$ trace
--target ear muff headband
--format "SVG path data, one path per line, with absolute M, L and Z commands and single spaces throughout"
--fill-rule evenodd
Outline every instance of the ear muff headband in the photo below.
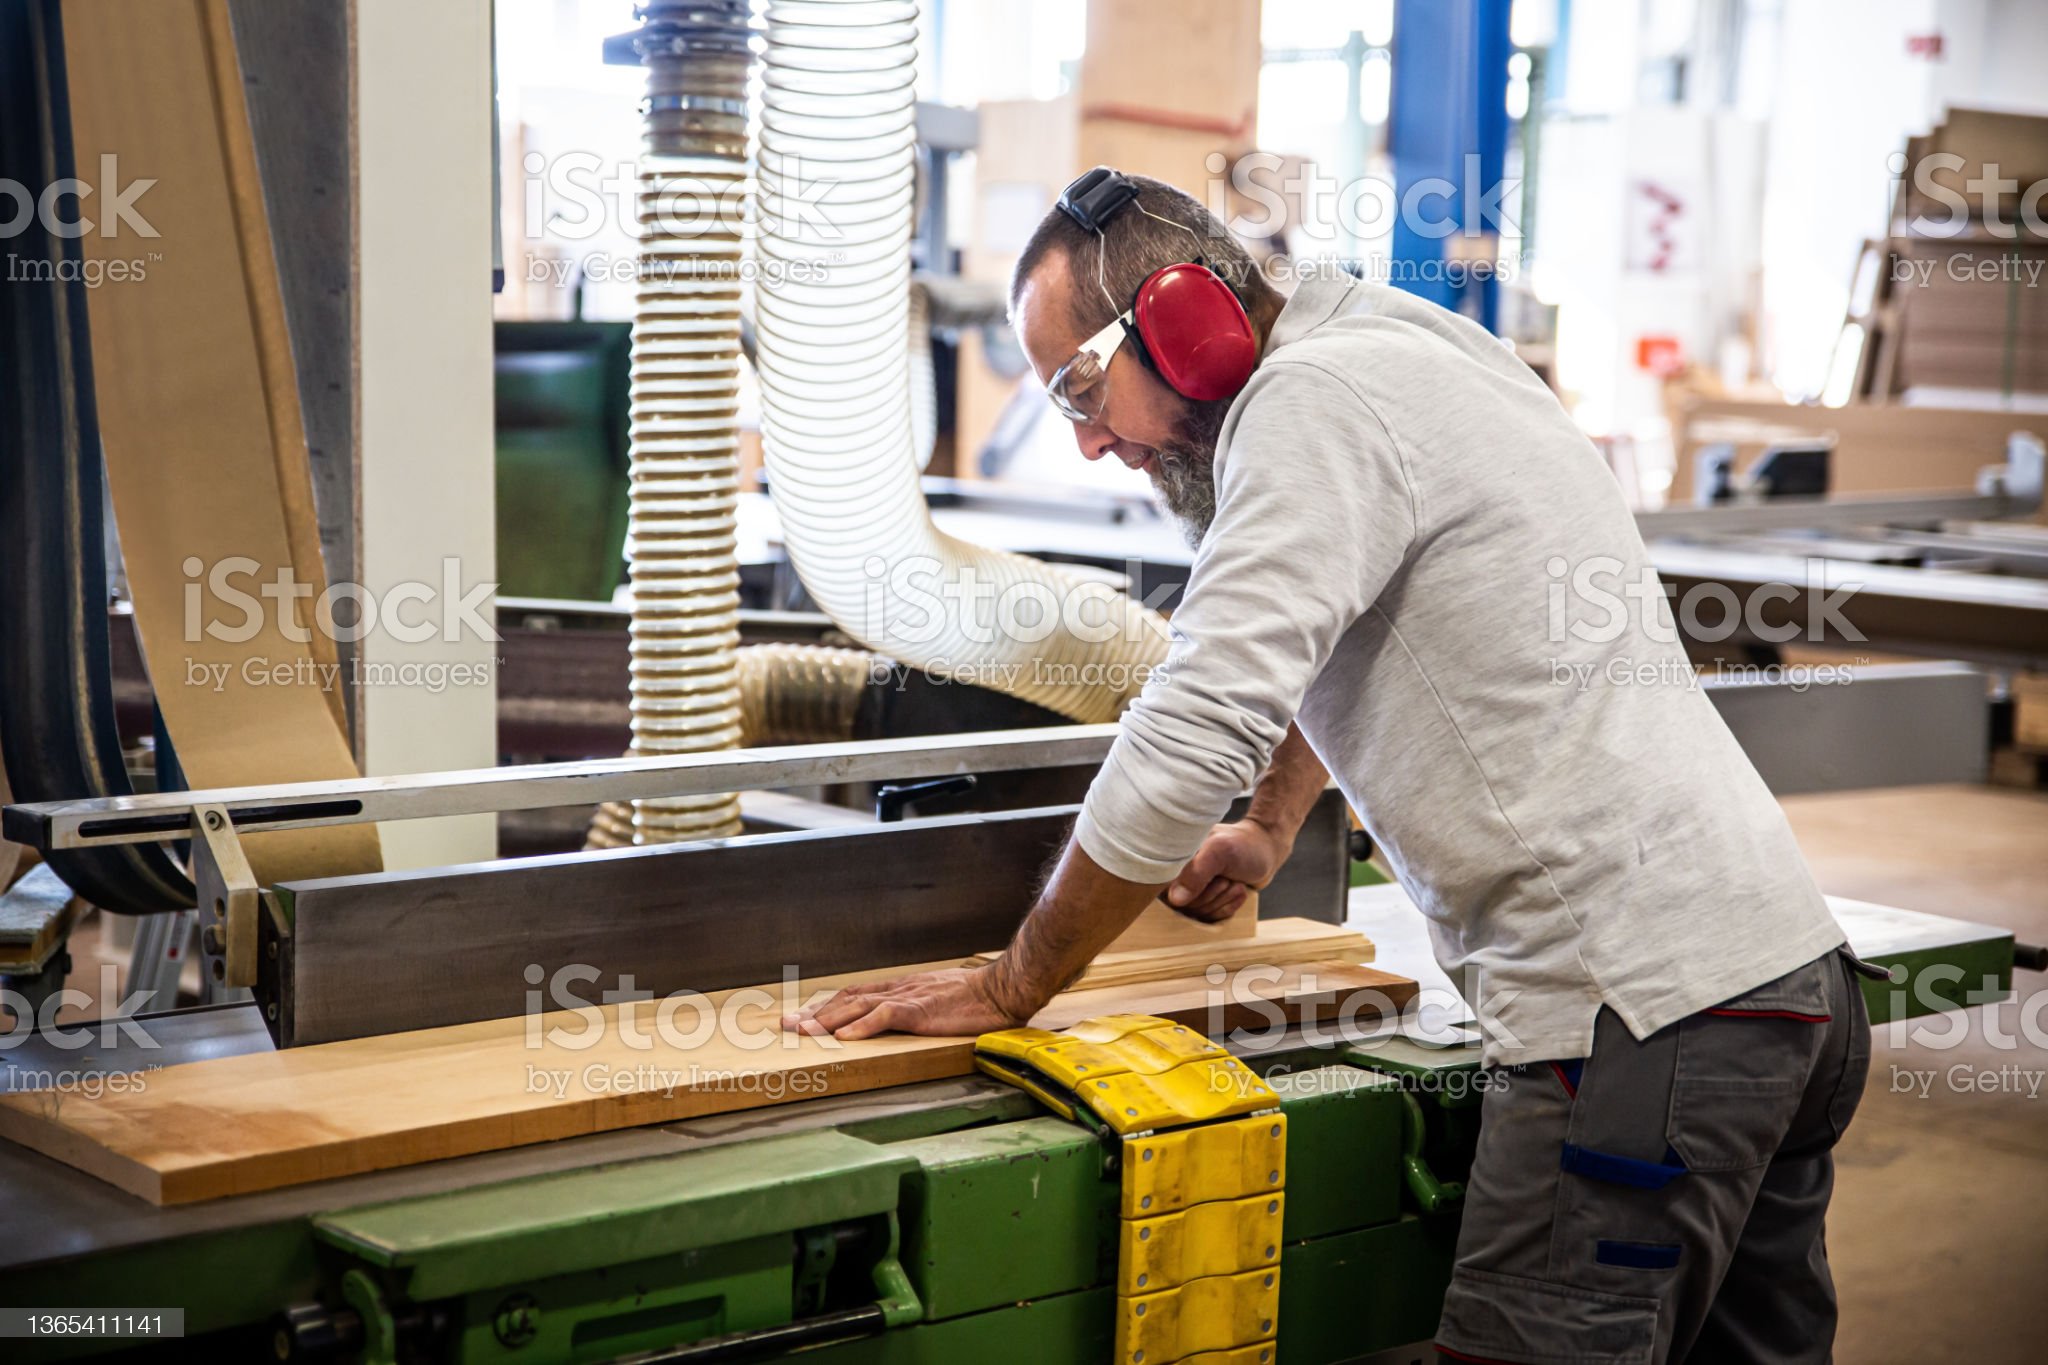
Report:
M 1258 360 L 1257 340 L 1243 305 L 1230 285 L 1198 258 L 1193 261 L 1170 265 L 1149 275 L 1140 285 L 1130 307 L 1132 339 L 1141 359 L 1178 393 L 1198 402 L 1230 397 L 1243 388 Z M 1073 222 L 1102 238 L 1105 225 L 1135 203 L 1139 190 L 1134 181 L 1109 167 L 1096 167 L 1070 182 L 1056 205 Z M 1198 240 L 1200 236 L 1184 224 L 1172 223 Z

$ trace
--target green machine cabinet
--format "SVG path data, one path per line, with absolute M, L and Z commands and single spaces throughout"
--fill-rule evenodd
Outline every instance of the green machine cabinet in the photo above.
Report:
M 387 1365 L 421 1355 L 458 1362 L 599 1362 L 692 1339 L 795 1345 L 859 1331 L 880 1331 L 922 1315 L 899 1262 L 896 1211 L 901 1181 L 915 1166 L 908 1155 L 827 1130 L 355 1209 L 315 1218 L 314 1233 L 338 1263 L 342 1294 L 359 1327 L 363 1365 Z
M 500 322 L 495 323 L 495 473 L 497 572 L 503 596 L 609 601 L 622 578 L 628 500 L 629 324 L 600 322 Z
M 35 1302 L 85 1304 L 78 1285 L 94 1285 L 108 1304 L 187 1303 L 190 1349 L 226 1360 L 268 1353 L 347 1365 L 426 1361 L 532 1365 L 803 1359 L 816 1365 L 1011 1365 L 1108 1360 L 1114 1343 L 1121 1147 L 994 1083 L 950 1082 L 931 1098 L 793 1133 L 721 1137 L 701 1147 L 304 1214 L 115 1253 L 91 1266 L 59 1265 L 8 1292 Z M 1428 1338 L 1448 1279 L 1471 1112 L 1473 1052 L 1436 1052 L 1399 1042 L 1370 1049 L 1301 1048 L 1243 1059 L 1273 1087 L 1288 1118 L 1290 1191 L 1284 1220 L 1278 1358 L 1290 1365 L 1325 1365 Z M 26 1360 L 107 1352 L 118 1342 L 27 1343 Z
M 1048 1115 L 908 1138 L 890 1146 L 915 1160 L 900 1210 L 904 1267 L 925 1310 L 924 1320 L 886 1334 L 805 1354 L 820 1365 L 931 1365 L 970 1359 L 978 1365 L 1033 1365 L 1046 1360 L 1107 1361 L 1113 1344 L 1118 1149 L 1084 1127 Z M 1415 1049 L 1397 1063 L 1433 1075 L 1433 1086 L 1396 1070 L 1374 1070 L 1337 1051 L 1307 1049 L 1245 1059 L 1277 1092 L 1288 1118 L 1289 1188 L 1314 1195 L 1289 1199 L 1284 1223 L 1278 1358 L 1289 1365 L 1324 1365 L 1430 1337 L 1448 1280 L 1457 1226 L 1455 1193 L 1423 1215 L 1412 1198 L 1411 1151 L 1461 1173 L 1470 1154 L 1456 1150 L 1461 1126 L 1427 1118 L 1444 1094 L 1471 1093 L 1476 1054 Z

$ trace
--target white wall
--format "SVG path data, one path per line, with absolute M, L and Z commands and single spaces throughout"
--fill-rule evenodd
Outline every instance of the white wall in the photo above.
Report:
M 363 584 L 380 603 L 400 583 L 428 584 L 437 596 L 404 607 L 404 621 L 442 624 L 454 615 L 441 593 L 445 561 L 454 560 L 462 588 L 495 581 L 491 281 L 490 7 L 484 0 L 359 0 L 355 6 L 358 245 L 360 576 Z M 368 680 L 358 689 L 366 772 L 370 777 L 495 765 L 495 642 L 466 629 L 450 642 L 439 628 L 424 642 L 410 642 L 380 626 L 359 647 Z M 388 823 L 381 828 L 386 866 L 393 869 L 490 858 L 496 853 L 494 816 Z M 457 665 L 478 671 L 484 682 L 436 687 Z M 412 670 L 413 682 L 379 683 L 379 669 Z

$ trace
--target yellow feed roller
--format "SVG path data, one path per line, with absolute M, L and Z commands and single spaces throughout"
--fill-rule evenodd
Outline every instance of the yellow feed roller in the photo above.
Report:
M 1122 1365 L 1270 1365 L 1277 1317 L 1281 1228 L 1284 1209 L 1286 1123 L 1277 1096 L 1256 1074 L 1212 1041 L 1183 1025 L 1146 1015 L 1115 1015 L 1084 1021 L 1060 1033 L 1023 1027 L 984 1035 L 975 1044 L 978 1069 L 1030 1093 L 1066 1119 L 1106 1131 L 1119 1141 L 1121 1178 L 1116 1359 Z

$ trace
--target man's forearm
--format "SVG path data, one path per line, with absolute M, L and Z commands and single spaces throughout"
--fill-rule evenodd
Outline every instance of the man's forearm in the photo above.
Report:
M 1164 884 L 1146 885 L 1124 880 L 1107 872 L 1073 841 L 1069 842 L 1040 896 L 1006 950 L 986 970 L 987 983 L 996 1003 L 1013 1018 L 1028 1018 L 1061 989 L 1071 982 L 1101 950 L 1118 937 L 1159 893 Z
M 1245 818 L 1263 827 L 1284 845 L 1290 847 L 1304 820 L 1329 781 L 1328 772 L 1297 727 L 1290 725 L 1286 738 L 1275 751 L 1267 771 L 1256 786 Z
M 1069 841 L 1046 886 L 1007 949 L 986 969 L 986 984 L 996 1004 L 1013 1017 L 1027 1018 L 1069 983 L 1157 897 L 1166 884 L 1142 884 L 1118 878 L 1098 865 L 1077 843 Z M 1328 773 L 1298 730 L 1292 725 L 1255 790 L 1246 818 L 1264 827 L 1283 847 L 1289 846 L 1328 780 Z

